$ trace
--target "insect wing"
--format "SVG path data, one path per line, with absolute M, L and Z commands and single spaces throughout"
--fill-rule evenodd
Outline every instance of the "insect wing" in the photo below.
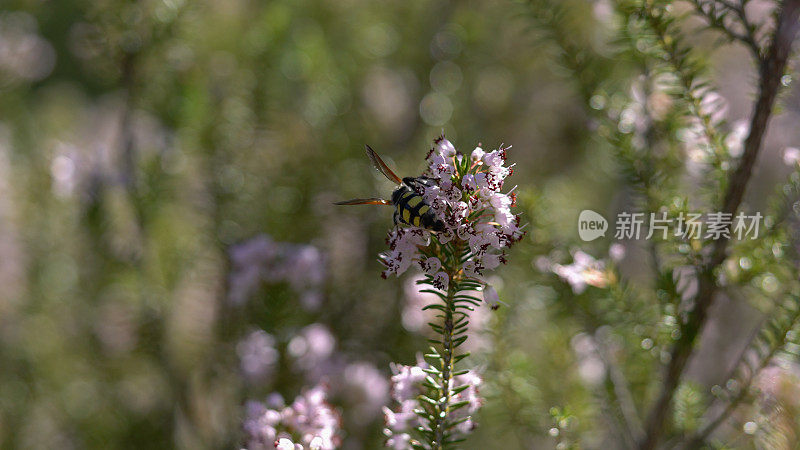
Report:
M 336 205 L 393 205 L 390 201 L 380 198 L 358 198 L 345 201 L 335 202 Z
M 400 185 L 402 182 L 401 178 L 396 175 L 384 162 L 372 148 L 366 145 L 366 152 L 376 169 L 380 172 L 390 180 Z

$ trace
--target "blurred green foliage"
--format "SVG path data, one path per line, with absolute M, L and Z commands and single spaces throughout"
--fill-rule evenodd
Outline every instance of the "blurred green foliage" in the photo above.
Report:
M 670 327 L 659 322 L 666 316 L 622 284 L 578 296 L 534 267 L 543 253 L 563 262 L 578 240 L 573 226 L 582 208 L 611 213 L 629 203 L 630 189 L 613 147 L 596 133 L 599 126 L 585 102 L 601 91 L 610 104 L 624 103 L 641 62 L 632 54 L 591 68 L 604 83 L 589 90 L 571 76 L 552 32 L 530 17 L 528 5 L 500 2 L 248 0 L 55 1 L 5 0 L 0 11 L 0 410 L 0 448 L 231 448 L 242 444 L 243 401 L 277 391 L 291 400 L 304 385 L 284 349 L 303 326 L 317 321 L 331 328 L 341 353 L 373 364 L 389 376 L 389 361 L 412 363 L 426 338 L 403 328 L 404 280 L 381 280 L 377 256 L 392 214 L 380 208 L 335 208 L 333 200 L 389 194 L 391 187 L 372 170 L 361 149 L 368 142 L 402 175 L 418 175 L 432 138 L 444 132 L 460 151 L 511 143 L 519 205 L 531 232 L 494 280 L 507 304 L 488 321 L 493 350 L 473 357 L 485 371 L 485 403 L 476 432 L 464 448 L 551 448 L 558 444 L 600 447 L 608 438 L 603 398 L 581 379 L 573 346 L 577 335 L 601 327 L 594 316 L 574 312 L 588 308 L 602 320 L 623 323 L 610 337 L 639 405 L 650 399 Z M 316 312 L 299 308 L 297 293 L 282 283 L 263 285 L 244 307 L 228 302 L 229 247 L 262 233 L 280 242 L 310 243 L 324 251 L 328 269 L 322 306 Z M 588 53 L 619 55 L 601 11 L 587 0 L 562 2 L 568 14 L 555 36 Z M 242 382 L 235 343 L 254 326 L 275 335 L 282 355 L 274 382 L 260 387 Z M 382 445 L 380 413 L 359 426 L 348 420 L 347 400 L 333 399 L 344 411 L 344 449 L 373 449 Z M 682 385 L 674 414 L 680 430 L 696 427 L 703 404 L 699 386 Z M 642 280 L 647 249 L 637 249 L 623 270 L 632 280 Z M 769 186 L 782 168 L 769 164 L 758 184 Z M 584 246 L 596 255 L 607 251 L 609 238 Z M 757 288 L 764 300 L 764 278 L 737 275 Z M 738 56 L 730 52 L 714 63 L 721 67 Z M 729 91 L 746 98 L 738 78 Z M 771 244 L 752 251 L 770 253 Z
M 568 102 L 516 6 L 483 3 L 453 4 L 422 1 L 400 3 L 285 1 L 259 2 L 108 1 L 51 3 L 6 1 L 0 16 L 6 39 L 39 39 L 43 45 L 12 56 L 43 67 L 33 74 L 2 66 L 0 105 L 3 176 L 3 292 L 0 304 L 0 390 L 0 446 L 6 448 L 93 447 L 231 447 L 239 441 L 243 399 L 249 395 L 238 380 L 234 343 L 249 326 L 258 325 L 286 341 L 300 326 L 317 320 L 332 327 L 343 351 L 363 355 L 388 374 L 388 361 L 412 361 L 421 340 L 399 326 L 400 283 L 380 280 L 374 259 L 391 219 L 382 209 L 334 210 L 331 201 L 349 196 L 386 195 L 391 188 L 374 176 L 360 148 L 369 142 L 406 175 L 417 173 L 432 137 L 444 131 L 461 147 L 514 143 L 518 183 L 524 185 L 570 163 L 581 150 L 570 146 L 582 124 L 567 118 L 579 110 Z M 291 291 L 279 286 L 263 289 L 245 311 L 226 306 L 227 246 L 263 232 L 280 241 L 315 243 L 329 254 L 330 275 L 323 309 L 313 316 L 298 311 Z M 352 430 L 347 442 L 350 448 L 373 448 L 379 440 L 380 416 L 368 431 Z M 286 369 L 274 388 L 290 399 L 302 385 Z

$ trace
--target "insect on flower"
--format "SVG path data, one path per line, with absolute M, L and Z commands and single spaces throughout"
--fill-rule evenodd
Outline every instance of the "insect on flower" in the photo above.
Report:
M 424 176 L 400 178 L 392 171 L 372 148 L 367 145 L 366 152 L 376 169 L 390 180 L 398 184 L 391 196 L 391 200 L 380 198 L 360 198 L 334 203 L 338 205 L 383 205 L 395 207 L 393 219 L 395 225 L 401 223 L 423 228 L 435 232 L 445 231 L 445 225 L 428 203 L 422 197 L 426 187 L 434 185 L 433 179 Z

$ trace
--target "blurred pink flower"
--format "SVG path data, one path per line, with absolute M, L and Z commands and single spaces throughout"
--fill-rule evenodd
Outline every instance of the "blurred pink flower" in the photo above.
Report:
M 395 409 L 383 407 L 386 425 L 384 433 L 387 437 L 386 445 L 391 448 L 398 449 L 407 449 L 412 440 L 410 432 L 423 424 L 422 418 L 413 411 L 419 407 L 417 397 L 427 391 L 423 384 L 428 374 L 423 370 L 429 367 L 427 363 L 421 361 L 413 366 L 409 366 L 392 363 L 392 398 L 399 406 Z M 464 420 L 455 427 L 456 434 L 466 434 L 473 430 L 475 426 L 472 417 L 478 410 L 483 403 L 483 399 L 479 396 L 478 387 L 483 383 L 481 378 L 475 371 L 471 370 L 454 377 L 451 386 L 450 404 L 468 402 L 462 407 L 452 412 L 451 420 Z M 457 394 L 453 390 L 461 386 L 468 386 Z
M 608 278 L 605 272 L 605 265 L 604 261 L 596 259 L 590 255 L 582 251 L 576 251 L 573 255 L 573 263 L 568 265 L 554 264 L 551 268 L 552 272 L 556 274 L 569 284 L 575 294 L 581 294 L 589 285 L 597 287 L 605 287 L 608 282 Z
M 613 262 L 618 262 L 624 259 L 626 254 L 626 250 L 624 245 L 620 243 L 614 243 L 609 246 L 609 257 Z
M 762 370 L 758 375 L 756 381 L 756 386 L 762 394 L 761 401 L 776 401 L 795 408 L 800 407 L 800 365 L 792 363 L 778 361 L 777 363 L 770 365 Z
M 348 364 L 341 375 L 342 379 L 337 383 L 343 390 L 342 394 L 347 398 L 350 409 L 347 413 L 361 425 L 366 425 L 372 421 L 386 403 L 389 397 L 390 387 L 388 379 L 373 365 L 363 361 Z
M 263 382 L 271 376 L 274 370 L 279 358 L 278 352 L 275 348 L 275 342 L 274 338 L 263 330 L 253 330 L 237 344 L 237 353 L 240 359 L 240 367 L 243 375 L 246 380 L 253 383 L 258 382 Z
M 16 12 L 12 14 L 0 14 L 0 85 L 12 82 L 31 82 L 44 79 L 51 73 L 55 65 L 56 53 L 52 45 L 38 33 L 36 18 L 26 13 Z
M 229 252 L 232 266 L 229 281 L 228 299 L 234 304 L 239 305 L 245 303 L 254 293 L 262 283 L 287 283 L 299 296 L 301 305 L 308 310 L 314 310 L 321 306 L 322 300 L 321 290 L 326 276 L 325 257 L 319 249 L 310 245 L 275 242 L 265 233 L 242 243 L 232 246 Z
M 329 450 L 336 449 L 340 442 L 339 436 L 340 416 L 326 401 L 328 389 L 323 385 L 317 385 L 298 396 L 290 406 L 279 409 L 272 409 L 263 403 L 255 401 L 249 401 L 246 406 L 246 411 L 243 426 L 247 439 L 246 447 L 250 450 L 262 450 L 275 448 Z
M 597 345 L 593 336 L 585 333 L 580 333 L 571 338 L 571 345 L 576 356 L 578 367 L 578 374 L 585 384 L 592 386 L 597 386 L 605 380 L 606 372 L 606 366 L 600 356 Z
M 800 160 L 800 149 L 793 147 L 788 147 L 784 149 L 783 156 L 783 161 L 785 165 L 792 166 L 796 166 Z
M 290 341 L 287 348 L 289 354 L 293 357 L 296 368 L 304 372 L 308 380 L 319 381 L 324 377 L 336 372 L 339 362 L 333 357 L 336 344 L 335 338 L 327 326 L 318 323 L 314 323 L 305 327 L 294 337 Z

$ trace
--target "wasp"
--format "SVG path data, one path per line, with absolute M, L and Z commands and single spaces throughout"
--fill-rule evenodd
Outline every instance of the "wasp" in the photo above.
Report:
M 370 146 L 366 145 L 366 153 L 375 168 L 389 180 L 398 184 L 391 196 L 391 200 L 376 197 L 370 198 L 360 198 L 334 203 L 338 205 L 383 205 L 395 207 L 393 219 L 395 225 L 399 223 L 421 227 L 431 231 L 438 232 L 444 231 L 445 225 L 443 221 L 436 216 L 435 212 L 419 193 L 424 191 L 424 187 L 433 185 L 433 180 L 427 177 L 407 177 L 401 178 L 396 175 Z

